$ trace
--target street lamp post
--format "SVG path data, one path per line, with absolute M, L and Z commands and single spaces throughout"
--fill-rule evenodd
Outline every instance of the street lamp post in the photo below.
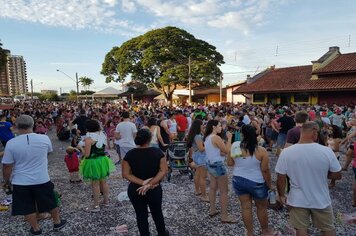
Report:
M 76 71 L 76 80 L 75 80 L 70 76 L 64 72 L 58 69 L 57 68 L 57 72 L 59 72 L 63 74 L 72 80 L 76 83 L 77 99 L 77 103 L 79 100 L 79 85 L 78 74 Z

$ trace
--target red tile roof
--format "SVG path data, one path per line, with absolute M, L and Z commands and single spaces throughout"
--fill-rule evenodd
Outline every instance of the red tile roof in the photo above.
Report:
M 312 74 L 312 65 L 307 66 L 302 66 L 282 68 L 272 70 L 268 71 L 253 83 L 247 84 L 247 83 L 242 85 L 233 92 L 234 94 L 239 93 L 271 93 L 290 92 L 323 91 L 339 90 L 343 91 L 348 90 L 356 90 L 356 73 L 348 75 L 340 75 L 328 76 L 328 77 L 320 75 L 318 80 L 311 80 Z
M 324 67 L 314 72 L 316 74 L 322 74 L 337 73 L 341 73 L 356 72 L 356 53 L 349 53 L 347 54 L 341 54 L 327 65 Z

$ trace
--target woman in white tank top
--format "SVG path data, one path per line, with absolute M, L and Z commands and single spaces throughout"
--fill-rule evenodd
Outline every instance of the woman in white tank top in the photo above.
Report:
M 150 144 L 151 147 L 154 147 L 159 148 L 159 142 L 163 148 L 169 144 L 165 144 L 163 140 L 160 132 L 160 128 L 157 124 L 157 122 L 156 118 L 152 117 L 148 119 L 147 124 L 148 129 L 150 130 L 152 134 L 152 138 Z
M 269 157 L 267 151 L 262 147 L 258 146 L 256 131 L 254 127 L 250 125 L 244 125 L 241 130 L 243 138 L 241 142 L 241 149 L 242 155 L 233 159 L 229 154 L 227 162 L 229 166 L 234 166 L 232 185 L 241 203 L 242 215 L 243 221 L 247 230 L 246 235 L 251 236 L 253 235 L 252 200 L 254 200 L 257 209 L 258 217 L 262 230 L 262 235 L 275 235 L 272 229 L 269 228 L 268 223 L 267 204 L 268 190 L 271 189 L 271 176 L 269 166 Z
M 216 201 L 216 192 L 219 188 L 220 193 L 221 215 L 221 223 L 236 223 L 237 221 L 228 216 L 227 207 L 228 209 L 228 182 L 227 169 L 225 165 L 225 156 L 230 152 L 232 135 L 230 132 L 226 132 L 227 140 L 227 144 L 224 143 L 222 139 L 218 135 L 222 129 L 220 122 L 216 120 L 210 120 L 207 124 L 205 131 L 204 139 L 204 143 L 207 161 L 207 166 L 209 174 L 210 183 L 209 194 L 210 208 L 209 212 L 209 216 L 212 217 L 219 213 L 216 209 L 215 203 Z
M 177 124 L 175 119 L 175 115 L 174 113 L 170 113 L 169 116 L 169 120 L 168 118 L 167 124 L 169 129 L 170 135 L 170 140 L 172 143 L 175 138 L 176 140 L 177 135 Z

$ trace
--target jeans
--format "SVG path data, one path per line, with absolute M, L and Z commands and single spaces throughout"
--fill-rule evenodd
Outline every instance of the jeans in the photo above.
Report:
M 233 176 L 232 183 L 235 192 L 238 196 L 248 194 L 254 199 L 266 199 L 268 196 L 268 188 L 266 184 L 267 183 L 258 183 L 242 177 L 240 176 Z
M 220 162 L 210 163 L 208 161 L 207 166 L 208 172 L 215 177 L 225 176 L 223 175 L 227 174 L 227 169 L 225 165 L 222 161 L 218 161 Z
M 162 211 L 162 190 L 161 185 L 155 188 L 147 191 L 145 195 L 139 195 L 137 191 L 139 186 L 131 183 L 128 188 L 128 196 L 135 210 L 136 214 L 137 225 L 141 236 L 149 236 L 150 234 L 149 230 L 148 217 L 148 211 L 147 206 L 149 206 L 153 220 L 154 220 L 158 234 L 160 236 L 166 235 L 165 223 Z
M 283 133 L 279 133 L 277 139 L 277 146 L 280 148 L 284 148 L 284 147 L 286 143 L 286 141 L 287 135 Z
M 205 152 L 195 151 L 194 153 L 193 151 L 192 158 L 194 162 L 195 162 L 196 166 L 206 166 L 206 156 Z

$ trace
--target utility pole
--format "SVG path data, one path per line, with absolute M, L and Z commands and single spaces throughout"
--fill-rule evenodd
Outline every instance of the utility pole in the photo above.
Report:
M 30 83 L 31 87 L 31 100 L 33 100 L 33 82 L 32 78 Z
M 76 81 L 77 95 L 77 104 L 79 101 L 79 85 L 78 74 L 76 71 Z
M 190 106 L 192 102 L 192 98 L 191 83 L 191 57 L 189 54 L 188 61 L 188 75 L 189 91 L 189 97 L 188 102 Z

